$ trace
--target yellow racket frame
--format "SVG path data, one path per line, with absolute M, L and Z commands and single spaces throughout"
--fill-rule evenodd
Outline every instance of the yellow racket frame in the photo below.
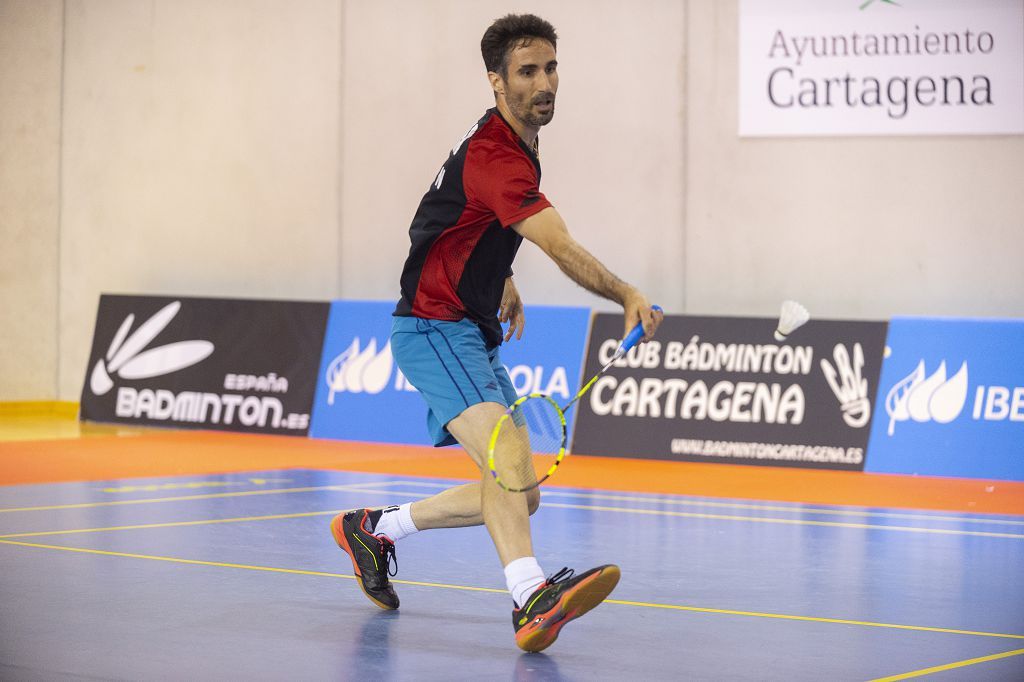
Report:
M 563 409 L 549 396 L 539 393 L 532 393 L 521 397 L 511 404 L 495 425 L 489 441 L 488 454 L 488 466 L 494 480 L 503 489 L 510 492 L 524 492 L 537 487 L 553 474 L 563 459 L 566 453 L 567 433 L 567 423 Z M 560 448 L 553 463 L 544 475 L 532 485 L 522 488 L 514 488 L 507 485 L 500 477 L 495 467 L 495 450 L 499 434 L 505 422 L 511 418 L 516 408 L 528 399 L 544 399 L 553 406 L 559 419 L 562 433 Z
M 642 323 L 638 323 L 622 341 L 613 355 L 600 369 L 576 394 L 564 407 L 560 407 L 551 397 L 540 393 L 532 393 L 521 397 L 511 404 L 499 419 L 492 432 L 488 447 L 488 467 L 496 483 L 506 491 L 515 492 L 524 492 L 537 487 L 553 474 L 566 454 L 567 428 L 565 414 L 595 383 L 613 364 L 640 341 L 644 333 Z M 561 422 L 562 436 L 560 449 L 553 464 L 541 478 L 530 486 L 520 489 L 508 487 L 500 478 L 495 468 L 494 455 L 497 439 L 504 422 L 511 417 L 515 409 L 525 401 L 534 398 L 544 398 L 555 408 Z M 660 306 L 654 305 L 651 310 L 662 311 Z

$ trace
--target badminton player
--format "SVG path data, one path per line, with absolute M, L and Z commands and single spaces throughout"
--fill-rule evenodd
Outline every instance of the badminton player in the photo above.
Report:
M 523 303 L 512 278 L 512 263 L 524 237 L 542 249 L 568 277 L 591 292 L 623 305 L 625 331 L 642 322 L 646 340 L 654 334 L 662 318 L 640 291 L 616 277 L 572 238 L 555 208 L 540 190 L 539 129 L 553 119 L 558 83 L 555 28 L 535 15 L 509 15 L 494 22 L 485 32 L 480 47 L 495 101 L 451 152 L 420 203 L 409 230 L 411 246 L 401 277 L 401 298 L 394 313 L 391 347 L 399 368 L 427 401 L 429 432 L 436 446 L 460 444 L 480 469 L 480 482 L 454 487 L 424 500 L 378 510 L 362 509 L 337 516 L 332 523 L 333 538 L 350 556 L 363 593 L 383 609 L 398 609 L 399 601 L 388 576 L 392 561 L 396 573 L 395 543 L 417 531 L 485 524 L 494 543 L 514 603 L 513 625 L 518 646 L 532 652 L 549 647 L 565 623 L 599 604 L 618 583 L 619 569 L 609 564 L 577 574 L 565 568 L 546 578 L 533 550 L 529 517 L 539 506 L 539 492 L 509 493 L 493 482 L 487 467 L 488 439 L 498 419 L 517 396 L 500 358 L 501 342 L 522 338 L 525 322 Z

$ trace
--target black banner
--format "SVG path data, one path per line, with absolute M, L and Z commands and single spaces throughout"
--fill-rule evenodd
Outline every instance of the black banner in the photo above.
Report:
M 572 450 L 581 454 L 690 461 L 862 470 L 886 337 L 887 323 L 811 320 L 782 343 L 774 341 L 775 319 L 667 316 L 655 339 L 632 350 L 600 379 L 580 403 Z M 622 315 L 597 314 L 591 333 L 584 377 L 591 377 L 611 358 L 622 332 Z
M 81 399 L 81 420 L 305 436 L 308 432 L 319 363 L 329 308 L 329 303 L 108 295 L 100 299 L 91 352 Z

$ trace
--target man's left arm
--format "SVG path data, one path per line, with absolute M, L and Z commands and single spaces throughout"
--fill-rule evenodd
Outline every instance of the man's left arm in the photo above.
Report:
M 504 341 L 508 342 L 514 334 L 517 340 L 521 340 L 525 327 L 525 314 L 521 298 L 511 275 L 505 279 L 499 314 L 499 322 L 504 323 L 510 323 L 504 337 Z
M 624 336 L 639 322 L 644 327 L 644 341 L 652 338 L 663 317 L 662 312 L 653 309 L 648 299 L 637 289 L 614 275 L 570 235 L 562 218 L 553 207 L 549 207 L 511 226 L 522 236 L 540 247 L 570 279 L 591 292 L 620 304 L 624 308 L 625 326 Z

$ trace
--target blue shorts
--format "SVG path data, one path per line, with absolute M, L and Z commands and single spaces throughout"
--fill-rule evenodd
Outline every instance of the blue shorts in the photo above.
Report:
M 445 426 L 470 406 L 483 402 L 493 402 L 508 406 L 519 397 L 501 361 L 498 347 L 487 349 L 483 334 L 477 325 L 468 319 L 452 322 L 405 316 L 394 316 L 392 325 L 391 350 L 401 372 L 426 400 L 428 406 L 427 427 L 435 447 L 457 444 Z

